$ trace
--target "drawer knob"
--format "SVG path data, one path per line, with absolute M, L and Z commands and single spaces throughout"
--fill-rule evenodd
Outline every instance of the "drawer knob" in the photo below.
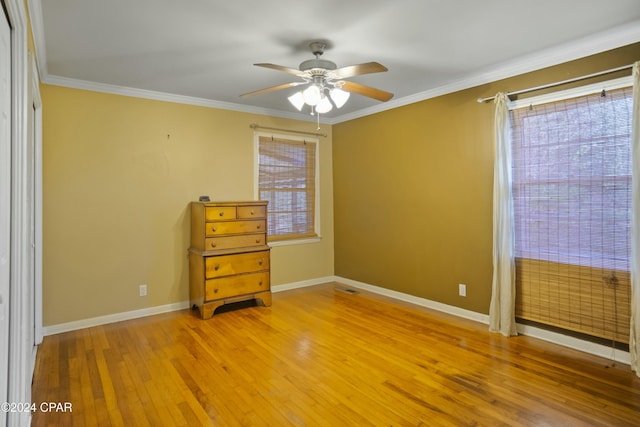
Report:
M 214 266 L 214 270 L 217 271 L 219 270 L 220 266 L 219 264 L 218 264 Z
M 217 288 L 215 288 L 214 291 L 214 293 L 218 293 L 219 289 Z
M 258 237 L 256 240 L 256 243 L 260 243 L 260 239 Z
M 254 211 L 252 209 L 250 213 L 252 215 L 254 215 Z
M 220 211 L 219 214 L 220 217 L 224 216 L 224 211 Z
M 258 231 L 260 229 L 261 227 L 261 226 L 259 223 L 257 226 Z
M 259 265 L 261 266 L 263 264 L 263 260 L 261 258 L 258 262 Z
M 215 248 L 217 246 L 216 243 L 212 242 L 211 245 L 212 248 Z
M 216 232 L 217 231 L 217 227 L 215 226 L 213 226 L 212 229 L 213 232 Z
M 261 279 L 259 282 L 259 286 L 262 286 L 263 282 Z

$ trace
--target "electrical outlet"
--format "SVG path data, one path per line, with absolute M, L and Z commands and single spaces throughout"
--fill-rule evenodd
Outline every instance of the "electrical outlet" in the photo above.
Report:
M 466 284 L 459 284 L 459 296 L 467 297 L 466 296 Z
M 139 296 L 144 297 L 142 296 L 147 296 L 147 286 L 146 284 L 143 284 L 139 285 Z

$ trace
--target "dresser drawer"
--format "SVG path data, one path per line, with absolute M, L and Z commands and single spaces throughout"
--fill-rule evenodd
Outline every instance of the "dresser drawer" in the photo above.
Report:
M 206 280 L 205 285 L 205 299 L 208 301 L 265 291 L 269 291 L 269 272 L 260 272 L 221 278 Z
M 260 218 L 266 218 L 266 206 L 262 205 L 260 206 L 237 206 L 237 217 L 241 219 Z
M 237 218 L 235 206 L 222 206 L 218 207 L 205 207 L 205 221 L 226 220 L 232 220 Z
M 205 233 L 207 237 L 212 236 L 228 234 L 253 233 L 266 231 L 266 220 L 248 220 L 244 221 L 235 221 L 219 222 L 207 223 L 205 227 Z
M 266 245 L 266 234 L 262 233 L 263 234 L 253 234 L 229 236 L 217 237 L 210 237 L 205 239 L 205 250 L 219 250 L 233 248 L 239 248 L 257 246 Z
M 269 251 L 256 252 L 208 257 L 205 258 L 205 277 L 206 279 L 260 271 L 269 269 L 270 262 L 269 257 Z

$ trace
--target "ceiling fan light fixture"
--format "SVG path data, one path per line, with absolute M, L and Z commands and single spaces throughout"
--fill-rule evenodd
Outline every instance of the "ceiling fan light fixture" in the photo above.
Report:
M 309 105 L 313 116 L 331 111 L 334 107 L 339 109 L 344 106 L 350 98 L 350 94 L 354 93 L 381 101 L 387 101 L 394 97 L 392 93 L 344 80 L 354 76 L 389 71 L 386 67 L 376 62 L 370 62 L 338 68 L 334 62 L 320 58 L 327 46 L 324 41 L 314 41 L 309 46 L 315 58 L 301 62 L 298 69 L 267 63 L 257 63 L 253 65 L 280 71 L 299 77 L 302 81 L 286 83 L 239 95 L 245 97 L 263 94 L 302 85 L 308 85 L 304 90 L 298 91 L 288 96 L 288 100 L 298 111 L 302 111 L 305 105 Z
M 350 93 L 341 89 L 336 87 L 337 88 L 333 88 L 330 92 L 330 96 L 337 108 L 340 108 L 346 103 L 350 96 Z
M 303 95 L 301 91 L 299 91 L 288 97 L 289 102 L 299 111 L 301 111 L 305 103 L 305 100 Z
M 316 112 L 321 113 L 319 114 L 324 114 L 332 110 L 333 107 L 327 96 L 322 96 L 315 108 Z
M 305 89 L 302 93 L 305 103 L 311 106 L 317 105 L 320 100 L 321 96 L 321 92 L 319 87 L 314 84 Z

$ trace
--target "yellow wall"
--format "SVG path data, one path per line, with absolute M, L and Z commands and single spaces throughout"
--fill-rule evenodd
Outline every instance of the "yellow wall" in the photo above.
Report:
M 208 195 L 214 200 L 253 200 L 253 131 L 249 126 L 253 121 L 265 126 L 315 131 L 315 124 L 305 122 L 51 86 L 42 84 L 43 116 L 43 293 L 45 326 L 188 300 L 188 264 L 186 256 L 189 243 L 188 203 L 202 195 Z M 330 126 L 323 126 L 322 132 L 330 134 L 327 138 L 320 138 L 321 216 L 322 239 L 320 243 L 275 247 L 272 251 L 272 284 L 276 285 L 333 275 L 332 141 Z M 138 297 L 138 284 L 147 283 L 149 295 L 145 298 Z
M 334 156 L 335 274 L 340 276 L 482 313 L 488 313 L 492 278 L 492 205 L 493 149 L 492 136 L 493 104 L 478 105 L 476 98 L 493 96 L 498 91 L 511 91 L 563 80 L 633 63 L 640 59 L 640 43 L 624 48 L 532 73 L 450 94 L 333 126 Z M 458 296 L 458 283 L 467 284 L 467 297 Z

